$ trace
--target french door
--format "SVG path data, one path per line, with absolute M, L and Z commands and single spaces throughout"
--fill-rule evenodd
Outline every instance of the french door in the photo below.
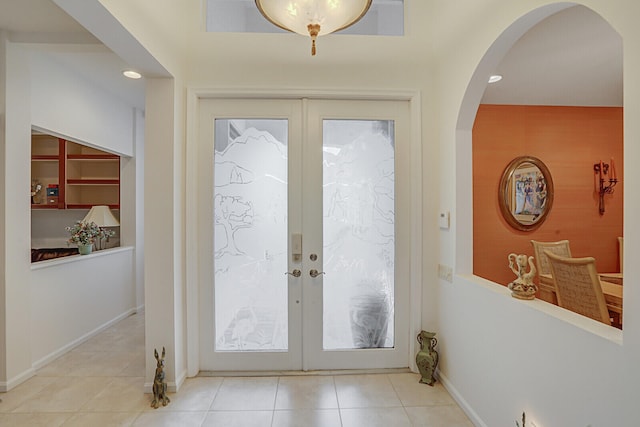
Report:
M 199 105 L 198 178 L 198 239 L 200 338 L 200 370 L 304 370 L 408 367 L 409 363 L 409 204 L 409 102 L 381 101 L 203 99 Z

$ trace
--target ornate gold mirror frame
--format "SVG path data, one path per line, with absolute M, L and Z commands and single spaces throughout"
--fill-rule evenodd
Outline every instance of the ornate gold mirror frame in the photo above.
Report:
M 507 223 L 516 229 L 523 231 L 532 231 L 539 227 L 545 220 L 552 206 L 554 193 L 552 178 L 548 168 L 540 159 L 530 156 L 521 156 L 510 162 L 503 172 L 499 187 L 499 203 L 502 214 Z

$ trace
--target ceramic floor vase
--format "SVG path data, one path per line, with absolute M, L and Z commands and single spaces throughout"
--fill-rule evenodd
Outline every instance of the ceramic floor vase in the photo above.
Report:
M 422 331 L 417 335 L 417 340 L 420 345 L 420 349 L 416 356 L 416 363 L 421 375 L 421 378 L 419 382 L 433 386 L 435 382 L 435 376 L 434 376 L 438 362 L 439 356 L 435 348 L 437 341 L 433 332 Z

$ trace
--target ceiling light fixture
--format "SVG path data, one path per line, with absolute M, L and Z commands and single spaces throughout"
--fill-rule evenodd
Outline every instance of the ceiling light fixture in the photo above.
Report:
M 123 75 L 131 79 L 139 79 L 143 76 L 141 74 L 135 71 L 131 70 L 125 70 L 124 72 L 123 70 Z
M 488 83 L 494 83 L 499 81 L 503 79 L 502 75 L 491 75 L 489 78 Z
M 370 8 L 372 0 L 255 0 L 256 5 L 264 17 L 275 25 L 288 31 L 311 37 L 312 41 L 312 55 L 316 55 L 316 36 L 326 35 L 351 26 L 363 17 Z

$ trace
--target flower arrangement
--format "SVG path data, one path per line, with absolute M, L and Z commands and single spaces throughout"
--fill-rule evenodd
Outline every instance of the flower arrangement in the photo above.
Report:
M 104 231 L 96 224 L 94 222 L 86 223 L 82 221 L 78 221 L 72 226 L 65 227 L 65 230 L 70 233 L 70 237 L 67 242 L 79 245 L 88 245 L 93 243 L 97 238 L 101 238 L 105 236 Z

